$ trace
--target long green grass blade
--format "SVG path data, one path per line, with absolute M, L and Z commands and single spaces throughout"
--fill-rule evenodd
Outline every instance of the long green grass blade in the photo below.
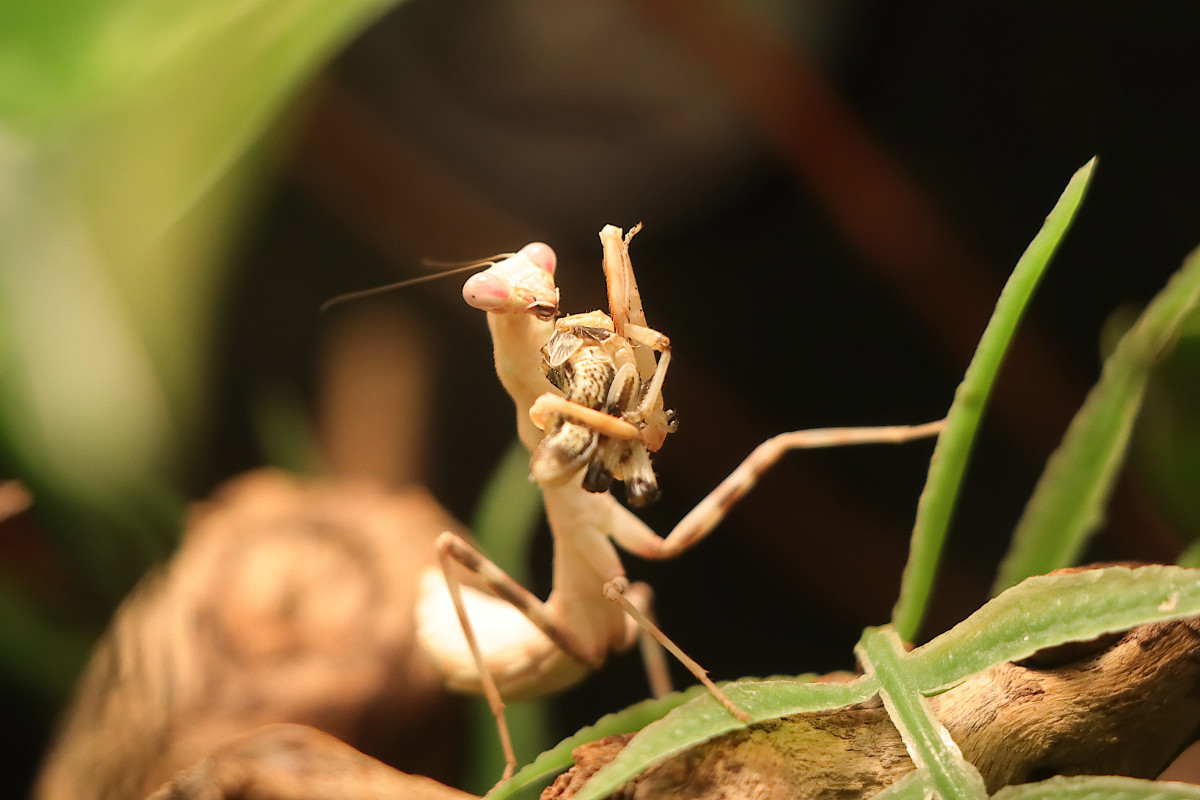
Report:
M 1180 535 L 1193 542 L 1200 541 L 1200 494 L 1194 490 L 1200 483 L 1200 416 L 1193 412 L 1200 407 L 1200 310 L 1192 312 L 1181 327 L 1179 339 L 1168 358 L 1153 371 L 1130 448 L 1139 483 L 1143 484 L 1165 518 Z
M 1072 221 L 1087 188 L 1095 163 L 1093 158 L 1073 176 L 1042 227 L 1018 262 L 1002 293 L 948 413 L 946 428 L 938 438 L 925 487 L 918 504 L 908 561 L 903 575 L 899 599 L 893 611 L 892 625 L 905 641 L 913 641 L 919 630 L 932 588 L 945 539 L 976 432 L 993 382 L 1022 313 L 1043 272 Z
M 1200 570 L 1171 566 L 1154 565 L 1135 568 L 1113 567 L 1052 576 L 1035 576 L 1002 593 L 952 629 L 911 652 L 905 660 L 908 673 L 925 694 L 937 692 L 995 664 L 1025 658 L 1040 649 L 1071 641 L 1085 641 L 1109 632 L 1122 631 L 1138 625 L 1200 615 Z
M 1200 542 L 1192 542 L 1179 556 L 1176 563 L 1180 566 L 1196 568 L 1200 566 Z
M 1157 295 L 1104 364 L 1101 377 L 1069 427 L 1062 443 L 1052 456 L 1016 528 L 1010 550 L 1003 561 L 993 591 L 1001 591 L 1025 578 L 1074 564 L 1103 519 L 1104 508 L 1125 453 L 1152 367 L 1168 354 L 1184 320 L 1200 299 L 1200 249 L 1192 253 L 1166 287 Z
M 967 762 L 949 733 L 933 714 L 917 683 L 910 677 L 900 640 L 889 627 L 866 630 L 855 651 L 867 671 L 874 674 L 879 681 L 881 698 L 893 723 L 899 732 L 918 771 L 926 774 L 929 787 L 946 800 L 985 800 L 987 793 L 983 779 L 974 766 Z

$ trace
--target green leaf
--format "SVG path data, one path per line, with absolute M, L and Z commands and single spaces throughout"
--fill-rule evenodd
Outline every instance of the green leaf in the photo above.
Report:
M 1176 561 L 1179 566 L 1195 568 L 1200 567 L 1200 540 L 1188 546 L 1180 555 Z
M 576 800 L 600 800 L 658 761 L 722 734 L 746 727 L 706 692 L 641 730 L 615 758 L 596 773 L 576 796 Z M 760 681 L 742 681 L 722 685 L 723 690 L 734 703 L 750 714 L 753 723 L 795 714 L 833 709 L 865 701 L 878 691 L 878 683 L 873 677 L 865 676 L 846 683 L 817 683 L 780 679 Z
M 299 475 L 317 476 L 322 474 L 322 458 L 315 423 L 297 391 L 280 384 L 271 384 L 261 387 L 250 408 L 251 423 L 265 464 Z
M 893 783 L 877 794 L 872 796 L 872 800 L 926 800 L 932 791 L 929 783 L 927 774 L 914 770 Z
M 1071 223 L 1084 195 L 1096 162 L 1093 158 L 1073 176 L 1042 227 L 1018 262 L 999 299 L 949 411 L 945 430 L 938 437 L 925 488 L 920 499 L 910 547 L 910 555 L 903 575 L 899 599 L 893 611 L 893 626 L 904 640 L 913 641 L 918 633 L 927 605 L 945 539 L 976 432 L 993 382 L 1018 322 L 1042 274 Z
M 669 711 L 705 692 L 703 686 L 694 686 L 687 690 L 670 694 L 664 697 L 643 701 L 618 712 L 604 716 L 594 724 L 586 727 L 539 756 L 532 762 L 518 771 L 507 781 L 495 787 L 487 796 L 488 800 L 505 800 L 520 790 L 566 768 L 572 763 L 571 752 L 581 745 L 608 736 L 640 730 L 652 722 L 661 718 Z
M 525 586 L 529 583 L 530 543 L 544 514 L 540 487 L 529 479 L 529 452 L 519 440 L 514 440 L 490 474 L 477 505 L 471 524 L 471 529 L 481 550 L 495 563 L 517 582 Z
M 994 800 L 1200 800 L 1200 786 L 1171 782 L 1161 782 L 1114 776 L 1077 776 L 1073 777 L 1057 777 L 1035 783 L 1005 787 L 993 795 Z
M 1192 253 L 1165 288 L 1157 295 L 1104 364 L 1101 377 L 1069 427 L 1062 443 L 1052 456 L 1018 524 L 1011 544 L 993 588 L 995 592 L 1013 585 L 1025 578 L 1074 564 L 1102 520 L 1105 505 L 1124 456 L 1151 369 L 1165 357 L 1179 333 L 1180 326 L 1200 298 L 1200 249 Z
M 884 701 L 899 729 L 908 729 L 918 750 L 913 759 L 919 764 L 935 764 L 929 784 L 958 797 L 974 796 L 974 790 L 958 786 L 961 772 L 968 787 L 973 780 L 938 734 L 939 724 L 921 718 L 918 695 L 932 695 L 998 663 L 1022 659 L 1041 649 L 1066 642 L 1091 639 L 1108 632 L 1125 630 L 1143 624 L 1200 615 L 1200 570 L 1155 565 L 1135 568 L 1113 567 L 1055 576 L 1036 576 L 1001 594 L 954 628 L 904 656 L 877 633 L 864 635 L 866 661 L 879 669 L 847 684 L 828 684 L 783 680 L 733 682 L 722 686 L 731 699 L 759 722 L 795 714 L 840 708 L 866 700 L 882 688 L 892 696 Z M 600 800 L 658 761 L 743 726 L 707 694 L 701 694 L 643 729 L 615 759 L 598 772 L 578 795 L 578 800 Z M 548 763 L 527 768 L 531 777 L 539 777 L 566 764 L 571 748 L 600 735 L 580 734 L 539 759 Z
M 1041 649 L 1066 642 L 1088 640 L 1109 632 L 1126 630 L 1138 625 L 1200 615 L 1200 570 L 1171 566 L 1154 565 L 1135 568 L 1113 567 L 1052 576 L 1034 576 L 999 595 L 958 625 L 910 653 L 905 660 L 909 674 L 925 694 L 935 693 L 995 664 L 1024 658 Z
M 1155 368 L 1150 376 L 1138 421 L 1132 437 L 1130 461 L 1138 479 L 1168 522 L 1185 540 L 1200 542 L 1200 494 L 1194 488 L 1200 484 L 1200 416 L 1194 412 L 1200 405 L 1200 310 L 1193 310 L 1181 327 L 1179 340 L 1166 360 Z
M 867 671 L 875 675 L 880 685 L 880 696 L 892 722 L 900 733 L 916 769 L 928 776 L 925 783 L 943 798 L 958 800 L 983 800 L 988 796 L 983 779 L 976 768 L 964 759 L 959 748 L 945 728 L 932 713 L 918 683 L 913 680 L 907 663 L 908 658 L 896 633 L 889 628 L 867 629 L 855 651 Z

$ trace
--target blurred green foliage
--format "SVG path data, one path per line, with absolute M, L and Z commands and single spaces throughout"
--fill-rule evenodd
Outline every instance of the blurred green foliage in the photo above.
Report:
M 1151 375 L 1144 402 L 1144 409 L 1134 433 L 1132 459 L 1137 474 L 1172 527 L 1192 543 L 1194 566 L 1200 566 L 1200 505 L 1200 365 L 1200 313 L 1193 311 L 1180 325 L 1177 344 Z
M 48 0 L 0 4 L 0 352 L 0 470 L 25 482 L 35 497 L 35 514 L 73 569 L 98 623 L 150 563 L 170 551 L 183 505 L 180 487 L 195 445 L 203 440 L 209 353 L 229 247 L 249 214 L 264 168 L 264 144 L 307 79 L 356 32 L 392 3 L 388 0 L 212 0 L 202 3 L 163 3 L 156 0 Z M 0 618 L 21 621 L 7 627 L 3 655 L 43 653 L 44 670 L 36 662 L 15 670 L 21 675 L 72 675 L 58 664 L 64 648 L 19 646 L 38 641 L 39 611 L 15 585 L 0 592 Z
M 1087 543 L 1102 524 L 1111 491 L 1124 460 L 1152 373 L 1180 341 L 1181 330 L 1200 302 L 1200 249 L 1186 259 L 1184 265 L 1119 340 L 1105 362 L 1100 379 L 1072 421 L 1060 446 L 1050 459 L 1014 531 L 1011 547 L 1002 564 L 993 590 L 998 593 L 1028 577 L 1077 564 Z M 1142 417 L 1152 426 L 1161 422 Z

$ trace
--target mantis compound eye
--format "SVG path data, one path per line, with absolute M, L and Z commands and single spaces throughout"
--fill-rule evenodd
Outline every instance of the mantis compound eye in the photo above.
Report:
M 523 254 L 533 263 L 549 274 L 553 275 L 556 268 L 556 256 L 553 250 L 547 244 L 540 242 L 535 242 L 524 246 L 520 252 Z
M 490 272 L 481 272 L 471 277 L 464 283 L 462 291 L 463 297 L 467 304 L 474 308 L 485 311 L 503 311 L 511 300 L 512 293 L 508 284 L 496 275 Z

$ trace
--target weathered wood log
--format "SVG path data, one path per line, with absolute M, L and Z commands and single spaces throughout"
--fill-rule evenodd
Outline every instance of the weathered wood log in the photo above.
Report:
M 407 768 L 446 773 L 452 725 L 440 677 L 415 649 L 413 612 L 419 571 L 435 562 L 433 540 L 441 531 L 462 529 L 423 489 L 390 492 L 355 482 L 302 482 L 277 472 L 259 471 L 232 482 L 193 512 L 180 550 L 163 569 L 146 579 L 119 609 L 109 630 L 94 652 L 34 791 L 41 800 L 126 800 L 143 796 L 238 736 L 270 722 L 291 722 L 314 726 L 375 755 L 405 754 Z
M 1153 778 L 1200 733 L 1200 621 L 1190 620 L 1140 626 L 1118 637 L 1107 637 L 1086 648 L 1075 647 L 1019 663 L 1003 663 L 970 678 L 931 700 L 932 707 L 966 756 L 980 770 L 991 793 L 1006 785 L 1037 780 L 1054 775 L 1109 774 Z M 622 800 L 805 800 L 872 796 L 914 769 L 901 738 L 882 707 L 860 707 L 798 715 L 735 731 L 688 750 L 652 767 L 613 796 Z M 611 737 L 575 750 L 576 766 L 543 793 L 543 800 L 570 800 L 589 774 L 615 757 L 629 737 Z

